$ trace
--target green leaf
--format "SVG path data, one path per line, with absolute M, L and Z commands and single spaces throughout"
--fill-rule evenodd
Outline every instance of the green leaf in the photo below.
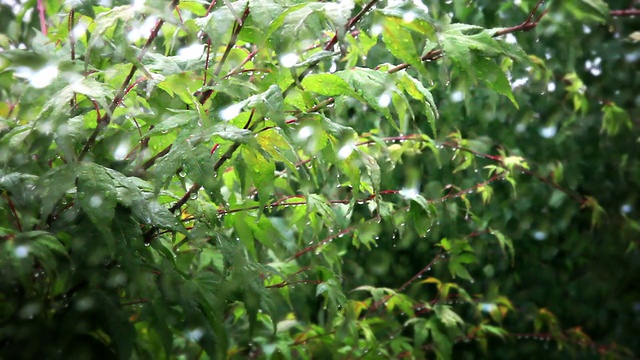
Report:
M 51 116 L 51 114 L 59 114 L 63 113 L 63 109 L 67 109 L 70 101 L 78 94 L 84 95 L 91 100 L 95 100 L 103 109 L 107 109 L 109 106 L 107 99 L 114 97 L 114 91 L 102 83 L 90 77 L 82 77 L 81 79 L 74 81 L 54 95 L 45 104 L 38 118 L 45 118 Z
M 417 189 L 409 188 L 405 189 L 402 189 L 399 193 L 401 196 L 409 200 L 414 201 L 423 208 L 426 213 L 430 214 L 431 210 L 428 201 L 419 193 L 418 193 Z
M 443 323 L 447 327 L 459 327 L 464 325 L 464 322 L 460 316 L 452 310 L 450 306 L 438 304 L 434 306 L 434 310 L 436 315 Z
M 117 191 L 113 179 L 107 172 L 104 167 L 90 163 L 83 163 L 78 170 L 77 187 L 78 194 L 77 195 L 79 203 L 84 211 L 92 222 L 103 232 L 109 232 L 108 228 L 112 221 L 115 214 L 115 207 L 117 203 Z
M 397 2 L 391 3 L 387 6 L 377 11 L 388 18 L 394 18 L 398 20 L 402 19 L 402 26 L 406 28 L 431 38 L 435 35 L 435 21 L 429 14 L 429 8 L 421 2 L 405 1 L 399 1 Z
M 481 331 L 484 333 L 492 334 L 497 336 L 503 339 L 509 334 L 506 330 L 500 327 L 490 325 L 486 324 L 481 324 L 480 327 Z
M 307 197 L 307 212 L 316 212 L 326 221 L 328 226 L 332 226 L 336 221 L 336 216 L 326 199 L 321 196 L 317 194 L 309 194 Z
M 592 21 L 600 23 L 605 23 L 611 19 L 611 17 L 608 4 L 602 0 L 569 0 L 561 4 L 569 10 L 569 12 L 579 20 L 588 21 Z
M 393 119 L 390 111 L 388 107 L 391 101 L 391 96 L 388 92 L 395 86 L 393 80 L 389 74 L 383 71 L 357 67 L 352 69 L 336 72 L 336 74 L 346 81 L 367 103 L 370 106 L 385 116 L 396 129 L 400 131 L 397 124 Z M 384 101 L 384 97 L 388 97 L 388 101 Z
M 354 0 L 347 0 L 336 3 L 308 2 L 291 7 L 275 19 L 271 24 L 266 34 L 268 40 L 276 30 L 280 30 L 283 37 L 290 36 L 301 35 L 301 29 L 305 29 L 310 26 L 316 23 L 312 17 L 315 14 L 319 14 L 330 22 L 336 31 L 341 32 L 344 28 L 351 15 L 351 12 L 355 5 Z M 307 31 L 302 31 L 303 35 Z
M 504 235 L 502 232 L 493 229 L 489 232 L 496 237 L 498 241 L 503 254 L 510 257 L 513 266 L 515 259 L 515 249 L 512 240 Z
M 150 137 L 153 135 L 161 134 L 165 134 L 171 130 L 184 127 L 188 125 L 196 126 L 199 119 L 199 114 L 194 110 L 181 110 L 167 109 L 168 111 L 176 113 L 168 117 L 158 124 L 144 135 L 146 137 Z
M 425 69 L 418 55 L 412 36 L 411 32 L 404 28 L 402 25 L 404 21 L 401 19 L 392 17 L 388 17 L 384 19 L 383 28 L 383 40 L 387 48 L 394 56 L 403 61 L 408 63 L 418 70 Z
M 224 140 L 246 144 L 250 143 L 254 138 L 253 133 L 249 130 L 237 127 L 230 124 L 217 124 L 210 129 L 212 138 L 217 136 Z
M 232 26 L 236 21 L 236 15 L 232 10 L 241 13 L 247 6 L 247 0 L 240 0 L 229 4 L 229 6 L 224 6 L 218 7 L 208 15 L 205 17 L 196 18 L 194 21 L 197 27 L 204 31 L 207 35 L 213 46 L 218 46 L 223 40 L 225 35 L 231 30 Z
M 436 121 L 439 116 L 434 97 L 430 91 L 419 81 L 405 72 L 404 71 L 397 73 L 398 83 L 398 87 L 409 94 L 413 98 L 424 103 L 425 114 L 431 127 L 432 132 L 436 137 Z
M 601 132 L 606 132 L 610 136 L 616 135 L 624 128 L 628 129 L 632 129 L 633 124 L 629 115 L 627 111 L 619 107 L 614 103 L 606 103 L 603 107 L 603 120 L 601 128 Z
M 307 76 L 302 80 L 301 85 L 307 90 L 318 94 L 320 95 L 329 96 L 350 95 L 348 96 L 359 97 L 351 88 L 347 82 L 346 82 L 340 77 L 334 74 L 312 74 Z
M 435 346 L 435 350 L 437 355 L 437 360 L 451 359 L 453 343 L 452 342 L 443 330 L 437 317 L 432 317 L 427 323 L 427 327 L 432 338 Z
M 475 63 L 477 54 L 482 57 L 504 54 L 503 46 L 494 39 L 488 31 L 478 26 L 463 24 L 449 24 L 440 35 L 440 41 L 446 56 L 450 58 L 458 67 L 469 75 L 472 79 L 476 79 Z
M 181 132 L 174 142 L 168 154 L 160 159 L 156 164 L 154 169 L 156 174 L 155 179 L 155 184 L 157 192 L 161 188 L 165 186 L 172 177 L 176 175 L 177 171 L 185 164 L 187 158 L 193 156 L 193 147 L 198 144 L 202 139 L 198 137 L 192 137 L 189 132 Z
M 272 21 L 280 14 L 281 14 L 284 8 L 280 4 L 273 0 L 249 0 L 249 4 L 250 12 L 251 17 L 255 22 L 261 29 L 267 29 Z
M 491 89 L 507 97 L 517 109 L 519 107 L 513 95 L 510 83 L 506 76 L 497 64 L 493 61 L 487 58 L 479 56 L 474 56 L 474 69 L 478 78 L 486 84 Z
M 100 309 L 102 317 L 106 323 L 107 327 L 107 332 L 120 358 L 130 358 L 132 354 L 136 337 L 136 330 L 117 300 L 100 290 L 94 290 L 91 294 L 93 299 L 97 302 L 98 309 Z
M 135 15 L 135 8 L 130 5 L 116 6 L 109 11 L 98 14 L 95 19 L 95 25 L 87 51 L 93 47 L 98 47 L 101 43 L 102 39 L 101 36 L 104 35 L 107 29 L 115 25 L 120 21 L 126 21 L 133 18 Z
M 265 204 L 269 203 L 273 193 L 275 178 L 275 165 L 271 160 L 266 158 L 259 152 L 248 147 L 242 147 L 242 158 L 246 166 L 247 173 L 257 189 L 261 204 Z

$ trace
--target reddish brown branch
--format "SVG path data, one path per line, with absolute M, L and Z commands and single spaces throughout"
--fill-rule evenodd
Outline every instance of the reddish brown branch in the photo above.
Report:
M 526 20 L 515 26 L 504 28 L 497 31 L 493 34 L 493 38 L 511 33 L 522 31 L 530 31 L 536 27 L 541 19 L 547 12 L 543 11 L 537 18 L 536 15 L 540 7 L 544 2 L 544 0 L 540 0 L 534 8 L 529 14 Z M 434 61 L 444 56 L 442 49 L 435 49 L 420 57 L 420 61 L 427 62 Z M 407 63 L 403 63 L 388 70 L 389 73 L 395 73 L 411 66 Z
M 107 111 L 99 121 L 96 127 L 85 144 L 79 155 L 78 160 L 81 161 L 94 144 L 100 132 L 109 125 L 113 111 L 116 109 L 126 94 L 130 83 L 138 67 L 136 64 L 133 64 L 129 72 L 118 91 L 112 100 Z M 164 19 L 158 19 L 155 25 L 140 52 L 137 58 L 139 62 L 142 60 L 148 49 L 157 36 L 161 28 L 164 23 Z M 177 0 L 173 0 L 170 5 L 170 9 L 175 9 L 179 1 Z
M 21 232 L 23 231 L 20 219 L 14 204 L 9 195 L 7 192 L 4 192 L 4 195 L 7 202 L 9 206 L 11 212 L 15 220 L 16 226 L 20 233 Z
M 68 18 L 68 24 L 69 38 L 71 53 L 71 61 L 75 60 L 75 50 L 76 42 L 74 33 L 73 29 L 74 25 L 74 18 L 75 12 L 73 8 L 72 8 L 69 13 Z
M 441 260 L 443 255 L 442 253 L 438 253 L 429 263 L 407 281 L 395 291 L 400 292 L 405 290 L 412 283 L 419 278 L 440 260 Z M 368 309 L 364 314 L 362 318 L 366 317 L 377 310 L 394 296 L 394 293 L 392 293 L 387 295 L 383 298 L 373 304 Z
M 37 3 L 37 8 L 38 10 L 40 23 L 41 31 L 46 37 L 48 34 L 47 26 L 46 21 L 46 11 L 45 6 L 43 0 L 38 0 Z
M 201 185 L 195 182 L 188 191 L 170 208 L 170 212 L 174 212 L 178 210 L 190 199 L 191 195 L 196 193 L 200 189 Z M 229 148 L 215 163 L 213 169 L 215 173 L 221 168 L 225 161 L 229 160 L 233 155 L 235 151 L 239 148 L 240 144 L 239 142 L 234 142 Z M 245 130 L 250 126 L 256 109 L 253 109 L 244 127 Z
M 536 173 L 524 167 L 517 165 L 516 168 L 524 173 L 533 177 L 539 181 L 548 185 L 564 193 L 568 196 L 573 199 L 580 204 L 584 204 L 587 200 L 586 198 L 569 190 L 564 188 L 555 182 Z M 504 165 L 502 156 L 491 155 L 478 152 L 468 148 L 462 147 L 455 143 L 449 142 L 445 142 L 441 144 L 455 150 L 460 150 L 474 155 L 475 156 L 480 157 L 494 161 L 498 162 L 502 165 Z
M 522 31 L 529 31 L 535 28 L 544 15 L 548 12 L 546 10 L 536 17 L 539 9 L 544 2 L 544 0 L 539 0 L 538 2 L 525 21 L 515 26 L 510 27 L 501 29 L 496 32 L 493 36 L 495 37 L 515 32 Z
M 207 39 L 207 47 L 205 65 L 204 71 L 203 86 L 206 86 L 207 84 L 207 72 L 209 68 L 210 57 L 211 49 L 211 40 L 209 39 Z
M 349 20 L 345 26 L 345 30 L 350 30 L 356 23 L 360 21 L 363 16 L 374 7 L 378 0 L 372 0 L 363 7 L 354 17 Z M 330 50 L 337 43 L 338 37 L 337 33 L 326 45 L 324 48 L 326 50 Z
M 218 76 L 222 69 L 230 52 L 235 46 L 237 39 L 242 28 L 250 12 L 248 4 L 240 20 L 235 23 L 230 39 L 226 48 L 214 72 L 214 76 Z M 203 92 L 200 96 L 199 100 L 200 104 L 204 104 L 210 97 L 213 93 L 214 89 L 208 89 Z M 212 79 L 209 84 L 210 86 L 213 85 L 214 79 Z
M 617 17 L 636 16 L 640 16 L 640 9 L 625 9 L 623 10 L 614 10 L 610 11 L 610 15 L 613 17 Z

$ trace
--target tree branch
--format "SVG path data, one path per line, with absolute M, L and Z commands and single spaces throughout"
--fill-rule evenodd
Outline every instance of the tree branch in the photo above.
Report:
M 96 127 L 85 144 L 78 157 L 78 161 L 81 161 L 95 143 L 97 138 L 101 131 L 109 125 L 113 112 L 123 99 L 127 92 L 130 83 L 137 69 L 137 65 L 133 63 L 131 68 L 120 88 L 112 100 L 106 113 L 98 121 Z M 148 49 L 157 36 L 161 28 L 164 23 L 164 19 L 158 19 L 155 26 L 152 30 L 150 35 L 141 50 L 137 58 L 139 62 L 142 60 Z M 172 0 L 170 7 L 171 11 L 176 7 L 179 1 L 177 0 Z
M 625 9 L 623 10 L 614 10 L 610 11 L 610 15 L 613 17 L 617 17 L 636 16 L 640 16 L 640 9 Z

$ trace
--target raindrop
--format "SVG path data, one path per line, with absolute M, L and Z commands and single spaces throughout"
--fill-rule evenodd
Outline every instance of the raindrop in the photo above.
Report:
M 529 79 L 528 77 L 522 77 L 524 78 L 519 78 L 514 80 L 511 85 L 512 89 L 516 89 L 517 88 L 525 85 L 528 83 Z
M 551 138 L 555 136 L 557 131 L 557 128 L 553 125 L 549 125 L 551 126 L 544 127 L 540 129 L 540 135 L 545 138 Z
M 102 204 L 103 200 L 103 198 L 99 195 L 94 195 L 90 198 L 89 203 L 89 205 L 92 207 L 98 207 Z
M 73 28 L 72 33 L 75 38 L 81 37 L 86 31 L 87 27 L 86 26 L 83 22 L 80 22 Z
M 220 117 L 225 121 L 228 121 L 236 117 L 241 112 L 242 108 L 242 104 L 234 104 L 227 107 L 219 112 Z
M 306 126 L 302 128 L 301 128 L 297 135 L 298 139 L 302 141 L 304 141 L 308 139 L 313 133 L 313 128 L 310 126 Z
M 289 53 L 280 57 L 280 62 L 282 66 L 286 68 L 290 68 L 294 66 L 297 62 L 299 58 L 297 54 L 293 53 Z
M 632 205 L 628 204 L 625 204 L 621 206 L 621 212 L 625 214 L 626 214 L 630 213 L 633 209 Z
M 388 92 L 384 92 L 378 99 L 378 104 L 380 107 L 385 108 L 389 106 L 391 102 L 391 96 Z
M 339 159 L 345 159 L 351 155 L 354 150 L 354 145 L 350 143 L 349 143 L 340 148 L 340 149 L 337 154 Z
M 114 158 L 117 160 L 124 160 L 129 152 L 129 148 L 128 144 L 123 142 L 118 145 L 114 152 Z
M 185 337 L 189 340 L 195 342 L 199 341 L 202 337 L 204 335 L 204 331 L 203 330 L 199 328 L 195 328 L 195 329 L 187 331 L 185 334 Z
M 56 77 L 57 77 L 59 72 L 57 66 L 51 65 L 46 66 L 37 70 L 24 66 L 20 66 L 15 69 L 14 74 L 16 77 L 25 78 L 30 84 L 34 88 L 38 89 L 43 88 L 51 84 Z
M 543 231 L 537 230 L 539 231 L 534 232 L 533 236 L 535 240 L 541 241 L 545 240 L 547 236 L 547 234 Z
M 456 103 L 464 100 L 465 96 L 464 92 L 460 91 L 455 91 L 451 93 L 451 101 Z
M 204 44 L 195 43 L 189 46 L 185 47 L 178 50 L 177 55 L 184 59 L 189 60 L 195 60 L 200 58 L 204 54 L 205 48 Z
M 149 16 L 141 23 L 137 26 L 133 26 L 130 31 L 127 32 L 127 38 L 130 42 L 134 42 L 139 40 L 148 36 L 155 25 L 158 19 L 154 16 Z
M 414 12 L 410 11 L 409 11 L 403 14 L 403 21 L 407 22 L 408 23 L 412 22 L 416 19 L 416 15 Z
M 26 305 L 21 308 L 19 313 L 22 318 L 28 319 L 32 319 L 35 315 L 39 313 L 41 309 L 40 304 L 36 303 L 31 303 Z
M 382 25 L 378 24 L 373 24 L 375 25 L 371 26 L 371 35 L 374 37 L 376 37 L 382 33 L 383 29 Z

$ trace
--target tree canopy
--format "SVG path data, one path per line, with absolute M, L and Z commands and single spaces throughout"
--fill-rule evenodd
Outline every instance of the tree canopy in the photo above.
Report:
M 464 359 L 468 358 L 631 359 L 640 354 L 640 264 L 639 47 L 638 1 L 620 0 L 412 0 L 223 0 L 100 0 L 0 1 L 0 358 L 245 359 Z

